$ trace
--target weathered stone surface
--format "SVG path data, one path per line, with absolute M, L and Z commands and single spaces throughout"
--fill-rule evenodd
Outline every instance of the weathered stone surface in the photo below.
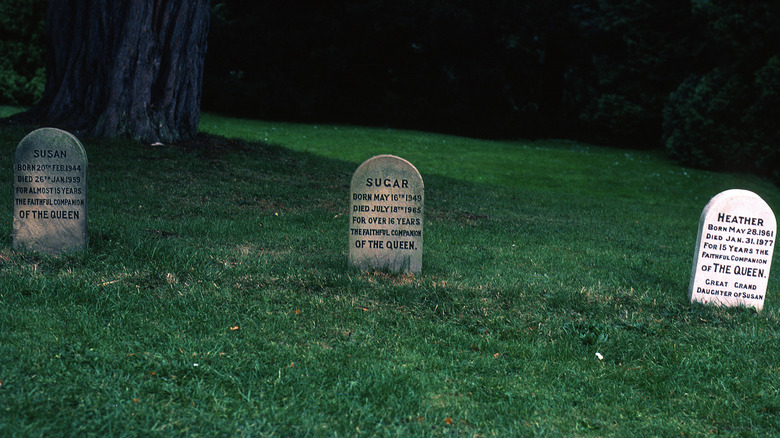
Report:
M 715 196 L 705 207 L 701 215 L 688 296 L 691 302 L 713 303 L 718 305 L 755 307 L 760 312 L 764 304 L 776 235 L 776 219 L 771 209 L 765 201 L 754 193 L 744 190 L 727 190 Z
M 20 250 L 30 250 L 52 255 L 87 249 L 87 157 L 83 145 L 71 134 L 55 128 L 41 128 L 27 135 L 17 146 L 14 159 L 14 178 L 13 248 Z
M 350 199 L 349 260 L 351 265 L 364 270 L 370 269 L 418 273 L 422 271 L 423 239 L 423 217 L 424 189 L 422 177 L 415 167 L 404 159 L 390 155 L 380 155 L 369 159 L 359 166 L 352 177 Z

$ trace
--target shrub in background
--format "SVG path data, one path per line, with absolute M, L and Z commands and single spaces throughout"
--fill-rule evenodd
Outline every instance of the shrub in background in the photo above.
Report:
M 16 68 L 19 64 L 18 60 L 24 56 L 29 51 L 17 49 L 17 53 L 23 53 L 19 56 L 10 56 L 6 58 L 0 58 L 0 104 L 7 105 L 22 105 L 27 106 L 31 105 L 40 99 L 42 95 L 45 83 L 45 69 L 41 68 L 30 70 Z M 4 42 L 0 42 L 0 53 L 4 53 L 9 54 L 13 53 L 13 48 L 8 47 L 13 45 Z
M 746 120 L 755 136 L 748 141 L 749 148 L 758 152 L 755 158 L 757 167 L 771 171 L 771 175 L 776 181 L 780 181 L 780 130 L 778 126 L 778 117 L 780 117 L 780 54 L 772 57 L 755 75 L 754 85 L 757 92 L 756 96 L 746 115 Z
M 718 170 L 739 171 L 757 173 L 780 181 L 780 138 L 776 126 L 777 112 L 780 108 L 780 56 L 775 55 L 767 63 L 753 74 L 744 74 L 731 70 L 718 68 L 706 74 L 687 78 L 669 98 L 664 110 L 664 144 L 670 155 L 684 165 Z
M 46 7 L 46 0 L 0 0 L 0 60 L 0 104 L 11 105 L 33 105 L 42 95 L 45 83 L 45 29 L 44 14 Z
M 583 111 L 580 115 L 580 120 L 591 138 L 595 141 L 627 148 L 633 148 L 656 147 L 658 138 L 655 126 L 659 120 L 653 117 L 653 113 L 639 104 L 632 102 L 624 96 L 615 94 L 604 94 L 593 100 Z

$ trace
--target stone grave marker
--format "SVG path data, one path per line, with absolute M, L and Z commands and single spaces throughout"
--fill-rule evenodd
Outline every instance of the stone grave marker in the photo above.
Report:
M 688 295 L 691 302 L 713 303 L 718 305 L 755 307 L 758 312 L 762 310 L 765 298 L 776 235 L 776 219 L 771 209 L 765 201 L 753 192 L 735 189 L 725 191 L 713 197 L 705 207 L 701 215 Z
M 70 133 L 54 128 L 43 128 L 34 131 L 22 139 L 15 151 L 13 170 L 13 248 L 20 250 L 30 250 L 52 255 L 68 252 L 85 250 L 87 245 L 87 157 L 83 145 Z
M 404 159 L 390 155 L 380 155 L 371 158 L 362 163 L 355 172 L 351 181 L 349 243 L 349 264 L 363 270 L 372 269 L 405 272 L 420 273 L 422 268 L 423 242 L 423 217 L 424 189 L 422 177 L 415 167 Z

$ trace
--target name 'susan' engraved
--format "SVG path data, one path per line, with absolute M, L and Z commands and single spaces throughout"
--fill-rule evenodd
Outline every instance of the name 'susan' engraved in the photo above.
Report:
M 33 150 L 33 158 L 67 158 L 67 151 L 63 150 Z

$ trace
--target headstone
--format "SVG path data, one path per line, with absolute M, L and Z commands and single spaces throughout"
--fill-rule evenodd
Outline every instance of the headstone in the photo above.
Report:
M 351 265 L 364 270 L 373 269 L 395 272 L 405 272 L 420 273 L 422 268 L 423 240 L 423 217 L 424 189 L 422 177 L 415 167 L 404 159 L 390 155 L 380 155 L 369 159 L 360 165 L 354 174 L 351 182 L 349 244 L 349 260 Z
M 14 196 L 13 247 L 19 250 L 30 250 L 52 255 L 68 252 L 85 250 L 87 245 L 87 157 L 83 145 L 70 133 L 54 128 L 43 128 L 34 131 L 22 139 L 15 151 L 13 192 Z
M 688 295 L 691 302 L 713 303 L 718 305 L 755 307 L 758 312 L 762 310 L 765 298 L 776 235 L 776 219 L 771 209 L 765 201 L 753 192 L 735 189 L 725 191 L 713 197 L 705 207 L 701 215 Z

